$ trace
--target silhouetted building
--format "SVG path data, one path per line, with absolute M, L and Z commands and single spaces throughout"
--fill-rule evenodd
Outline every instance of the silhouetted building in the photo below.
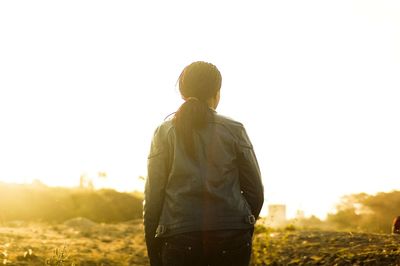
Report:
M 274 204 L 268 206 L 268 215 L 266 220 L 268 225 L 273 227 L 278 226 L 284 225 L 286 222 L 286 205 L 280 204 Z

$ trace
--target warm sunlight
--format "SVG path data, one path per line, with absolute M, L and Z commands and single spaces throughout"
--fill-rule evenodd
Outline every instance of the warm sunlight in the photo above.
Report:
M 243 122 L 254 145 L 264 180 L 265 192 L 264 216 L 269 204 L 287 204 L 288 216 L 293 217 L 298 209 L 322 218 L 332 210 L 342 195 L 363 192 L 372 193 L 399 189 L 400 129 L 397 122 L 400 111 L 400 44 L 400 5 L 395 1 L 252 1 L 248 2 L 210 1 L 195 3 L 184 1 L 76 1 L 58 2 L 50 1 L 0 2 L 0 182 L 30 183 L 37 179 L 50 186 L 78 186 L 81 175 L 92 179 L 95 187 L 111 187 L 123 191 L 143 190 L 147 156 L 152 135 L 156 126 L 182 103 L 175 83 L 182 68 L 192 61 L 203 60 L 214 63 L 221 71 L 223 79 L 219 112 Z

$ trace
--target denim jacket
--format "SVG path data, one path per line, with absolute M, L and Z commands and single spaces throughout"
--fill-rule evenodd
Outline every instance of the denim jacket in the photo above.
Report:
M 216 230 L 253 228 L 255 221 L 258 217 L 264 200 L 261 176 L 256 157 L 251 143 L 243 125 L 236 121 L 218 114 L 214 111 L 213 119 L 209 121 L 207 127 L 193 132 L 194 142 L 197 157 L 195 161 L 186 154 L 182 143 L 176 136 L 176 132 L 172 120 L 165 121 L 155 130 L 148 159 L 148 174 L 145 189 L 144 214 L 144 221 L 146 242 L 151 265 L 161 265 L 159 260 L 160 244 L 160 238 L 186 232 Z

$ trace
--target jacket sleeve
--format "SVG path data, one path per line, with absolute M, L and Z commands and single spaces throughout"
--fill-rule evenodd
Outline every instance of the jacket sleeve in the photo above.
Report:
M 167 141 L 160 127 L 155 132 L 152 140 L 150 152 L 148 157 L 147 168 L 148 174 L 145 187 L 145 197 L 143 205 L 143 213 L 144 221 L 145 237 L 150 264 L 152 266 L 161 266 L 161 246 L 160 239 L 156 238 L 155 236 L 161 213 L 164 200 L 166 183 L 168 176 L 168 158 Z
M 242 128 L 238 143 L 238 156 L 239 178 L 241 189 L 246 200 L 250 206 L 253 215 L 258 219 L 264 200 L 264 193 L 261 175 L 259 167 L 256 156 L 254 152 L 253 147 L 249 138 L 244 128 Z

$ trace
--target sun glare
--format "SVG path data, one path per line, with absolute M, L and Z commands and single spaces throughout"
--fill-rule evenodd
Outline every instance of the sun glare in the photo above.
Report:
M 147 155 L 154 128 L 169 114 L 175 111 L 182 101 L 175 83 L 183 67 L 192 61 L 203 60 L 212 62 L 220 69 L 223 77 L 220 106 L 217 111 L 240 121 L 244 124 L 254 145 L 264 179 L 266 205 L 274 203 L 287 204 L 288 216 L 294 217 L 298 209 L 322 217 L 332 210 L 342 195 L 361 192 L 373 193 L 398 189 L 400 150 L 398 119 L 399 107 L 400 35 L 399 4 L 390 8 L 379 1 L 349 1 L 298 1 L 243 4 L 220 1 L 213 3 L 214 10 L 201 10 L 207 6 L 180 2 L 156 3 L 125 1 L 119 3 L 88 1 L 26 3 L 4 2 L 0 3 L 0 122 L 0 181 L 30 183 L 36 179 L 50 186 L 79 186 L 81 176 L 93 180 L 95 188 L 111 187 L 123 191 L 143 190 Z

